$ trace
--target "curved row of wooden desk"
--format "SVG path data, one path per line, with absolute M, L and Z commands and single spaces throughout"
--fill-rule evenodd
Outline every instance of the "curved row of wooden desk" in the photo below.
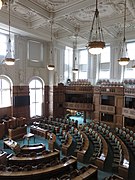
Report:
M 33 157 L 24 156 L 24 157 L 22 156 L 20 157 L 13 155 L 12 156 L 8 158 L 8 163 L 11 165 L 16 165 L 20 166 L 25 164 L 25 165 L 29 164 L 36 165 L 43 162 L 46 163 L 48 163 L 52 161 L 52 160 L 56 160 L 56 159 L 60 160 L 60 153 L 59 151 L 55 149 L 53 152 L 48 152 L 47 154 L 47 151 L 45 155 L 45 153 L 40 155 L 37 155 Z
M 71 134 L 68 133 L 66 142 L 64 143 L 62 143 L 62 154 L 66 156 L 70 155 L 69 154 L 69 151 L 72 144 L 72 138 Z
M 83 140 L 83 144 L 81 150 L 77 150 L 77 159 L 79 162 L 83 162 L 84 161 L 84 157 L 88 150 L 90 143 L 89 145 L 89 140 L 87 136 L 84 132 L 81 131 L 81 133 Z
M 90 164 L 89 166 L 91 166 L 87 169 L 89 170 L 87 170 L 83 173 L 79 175 L 72 179 L 75 180 L 97 180 L 98 178 L 97 171 L 97 167 L 93 165 Z
M 116 138 L 117 138 L 120 143 L 122 150 L 122 161 L 119 163 L 118 168 L 118 174 L 123 177 L 123 178 L 128 179 L 129 166 L 130 162 L 129 152 L 125 144 L 121 139 L 122 138 L 120 138 L 113 133 L 113 134 L 115 137 Z M 108 138 L 106 136 L 108 135 L 104 132 L 102 132 L 105 138 Z M 100 131 L 99 133 L 101 133 L 102 129 L 102 127 Z
M 98 133 L 99 137 L 100 136 L 103 148 L 99 157 L 96 158 L 95 165 L 98 166 L 99 169 L 103 169 L 104 165 L 105 162 L 108 154 L 108 146 L 106 140 L 102 137 L 103 136 Z
M 33 169 L 29 171 L 15 171 L 17 172 L 9 171 L 1 171 L 0 174 L 0 179 L 5 180 L 11 180 L 9 179 L 14 180 L 22 179 L 29 180 L 41 180 L 45 179 L 48 180 L 52 177 L 55 177 L 60 175 L 60 174 L 62 175 L 64 173 L 69 172 L 71 168 L 76 169 L 77 167 L 77 160 L 76 158 L 72 156 L 69 160 L 64 163 L 61 163 L 57 165 L 50 167 L 39 169 Z
M 119 141 L 121 145 L 123 153 L 123 156 L 121 164 L 119 164 L 118 171 L 119 175 L 125 178 L 126 179 L 128 179 L 128 172 L 130 159 L 128 150 L 126 146 L 122 140 L 117 136 L 117 138 Z

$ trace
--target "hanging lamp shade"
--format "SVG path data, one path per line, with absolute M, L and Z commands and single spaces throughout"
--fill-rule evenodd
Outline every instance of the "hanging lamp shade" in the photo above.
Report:
M 0 9 L 1 9 L 3 5 L 2 0 L 0 0 Z
M 78 69 L 77 68 L 73 68 L 72 71 L 73 73 L 77 73 L 78 71 Z
M 92 41 L 94 42 L 89 42 L 88 47 L 89 52 L 94 55 L 97 54 L 95 55 L 101 54 L 102 51 L 105 46 L 105 43 L 101 41 Z
M 4 60 L 2 61 L 7 65 L 14 65 L 15 63 L 14 51 L 12 49 L 11 44 L 11 40 L 10 25 L 10 18 L 11 20 L 10 15 L 11 17 L 10 13 L 12 13 L 10 11 L 11 7 L 10 9 L 11 4 L 11 0 L 8 0 L 9 14 L 9 38 L 7 46 L 7 53 Z
M 51 70 L 49 71 L 54 70 L 55 66 L 51 64 L 50 64 L 48 65 L 47 66 L 48 70 Z
M 128 64 L 130 60 L 131 59 L 124 57 L 126 58 L 120 58 L 118 61 L 121 66 L 124 66 Z
M 3 6 L 7 6 L 9 0 L 0 0 L 0 10 Z M 12 0 L 11 0 L 12 2 L 14 1 Z
M 128 64 L 130 60 L 130 58 L 128 56 L 127 47 L 125 33 L 126 18 L 126 0 L 125 0 L 124 5 L 124 29 L 123 36 L 124 34 L 123 40 L 120 51 L 120 58 L 118 59 L 118 63 L 122 66 L 124 66 Z
M 50 59 L 50 64 L 47 65 L 47 69 L 50 71 L 54 70 L 55 68 L 54 64 L 52 63 L 53 61 L 53 46 L 52 33 L 52 28 L 53 20 L 51 20 L 51 49 L 52 47 L 51 51 L 50 56 L 51 61 Z
M 7 49 L 7 53 L 5 57 L 4 61 L 6 65 L 14 65 L 15 64 L 15 60 L 14 55 L 12 50 L 11 52 L 11 42 L 10 38 L 8 44 Z
M 91 28 L 89 38 L 89 40 L 86 46 L 86 47 L 91 54 L 96 55 L 100 54 L 105 46 L 104 38 L 103 35 L 103 31 L 102 29 L 100 20 L 99 15 L 99 11 L 97 5 L 98 7 L 98 1 L 96 0 L 96 8 L 93 19 Z
M 79 69 L 78 71 L 77 64 L 77 54 L 78 56 L 77 49 L 77 40 L 78 32 L 75 36 L 75 50 L 74 48 L 75 52 L 74 65 L 73 70 L 72 68 L 72 72 L 75 74 L 78 73 Z M 78 29 L 77 28 L 77 30 L 78 30 Z

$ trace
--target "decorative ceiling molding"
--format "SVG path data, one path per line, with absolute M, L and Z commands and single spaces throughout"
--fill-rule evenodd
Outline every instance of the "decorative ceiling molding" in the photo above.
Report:
M 21 32 L 23 33 L 21 35 L 31 34 L 35 37 L 49 41 L 50 37 L 50 28 L 49 23 L 52 17 L 54 21 L 53 28 L 54 37 L 61 42 L 67 43 L 72 45 L 75 28 L 79 26 L 79 35 L 80 39 L 78 43 L 86 45 L 89 35 L 91 25 L 95 9 L 95 0 L 24 0 L 13 0 L 11 7 L 12 12 L 11 13 L 11 22 L 12 30 L 16 30 L 16 33 Z M 123 0 L 100 0 L 98 6 L 103 28 L 105 39 L 112 40 L 118 37 L 122 31 L 123 25 Z M 131 36 L 135 30 L 135 0 L 127 0 L 127 11 L 126 30 L 126 34 Z M 8 25 L 7 18 L 8 12 L 7 14 L 8 7 L 7 9 L 5 5 L 1 10 L 0 15 L 0 23 L 2 23 Z

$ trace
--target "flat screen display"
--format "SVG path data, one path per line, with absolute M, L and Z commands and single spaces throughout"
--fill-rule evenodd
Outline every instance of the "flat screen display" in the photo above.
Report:
M 115 105 L 114 96 L 102 95 L 101 96 L 101 105 L 105 105 L 114 106 Z
M 125 107 L 128 108 L 135 109 L 135 98 L 131 97 L 125 97 Z
M 30 105 L 30 96 L 14 96 L 13 101 L 13 106 L 16 107 L 26 106 Z

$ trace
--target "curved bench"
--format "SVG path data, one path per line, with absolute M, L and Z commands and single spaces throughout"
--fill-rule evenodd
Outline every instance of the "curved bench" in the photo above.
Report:
M 40 163 L 49 163 L 50 161 L 58 159 L 59 161 L 60 157 L 60 153 L 59 151 L 55 149 L 54 152 L 48 152 L 50 153 L 45 152 L 47 153 L 44 152 L 40 155 L 37 154 L 36 156 L 32 157 L 31 158 L 29 153 L 29 156 L 23 156 L 23 153 L 22 156 L 17 156 L 13 155 L 9 157 L 7 162 L 12 165 L 18 165 L 20 166 L 29 164 L 36 165 Z
M 64 173 L 69 172 L 71 167 L 74 169 L 78 168 L 77 167 L 77 159 L 75 157 L 71 156 L 69 160 L 63 163 L 61 163 L 57 165 L 51 167 L 47 167 L 39 169 L 26 170 L 22 171 L 6 171 L 8 170 L 2 171 L 0 173 L 0 179 L 5 180 L 16 180 L 20 179 L 27 180 L 34 180 L 39 179 L 37 180 L 50 179 L 52 177 L 54 177 L 62 175 Z
M 122 148 L 123 154 L 122 162 L 119 164 L 118 171 L 119 175 L 125 178 L 126 179 L 128 179 L 128 173 L 130 158 L 129 157 L 129 153 L 127 148 L 123 141 L 118 137 L 117 137 L 120 143 Z
M 69 154 L 69 150 L 72 144 L 72 138 L 71 134 L 68 133 L 67 136 L 67 140 L 65 140 L 65 143 L 62 143 L 62 154 L 66 156 L 70 155 Z
M 87 136 L 84 132 L 81 132 L 81 133 L 83 140 L 83 144 L 80 150 L 77 150 L 77 159 L 79 162 L 83 162 L 85 154 L 86 154 L 89 147 L 89 140 Z
M 106 141 L 102 136 L 102 134 L 101 136 L 98 132 L 98 134 L 100 137 L 102 142 L 103 148 L 99 157 L 96 158 L 95 165 L 98 166 L 99 169 L 103 169 L 105 161 L 107 157 L 108 153 L 108 146 Z
M 41 152 L 46 149 L 44 144 L 42 143 L 38 144 L 34 144 L 28 145 L 23 145 L 21 148 L 21 152 L 24 153 L 29 153 L 33 151 L 36 152 Z

